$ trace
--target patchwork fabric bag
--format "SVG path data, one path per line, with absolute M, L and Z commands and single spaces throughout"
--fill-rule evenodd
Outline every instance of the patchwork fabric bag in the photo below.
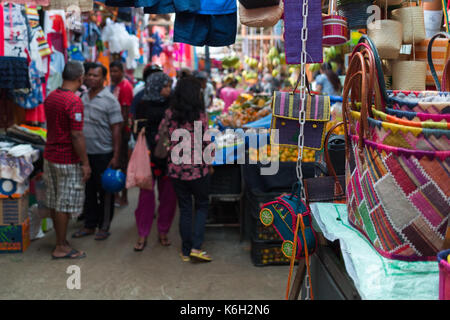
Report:
M 360 231 L 380 254 L 387 258 L 411 261 L 428 260 L 436 260 L 436 254 L 443 248 L 446 235 L 450 236 L 448 225 L 450 210 L 450 150 L 419 150 L 413 146 L 409 149 L 378 142 L 369 127 L 369 118 L 362 116 L 359 122 L 355 122 L 351 114 L 357 102 L 361 102 L 361 114 L 367 115 L 368 106 L 372 99 L 377 75 L 374 56 L 369 46 L 356 47 L 352 55 L 344 87 L 343 108 L 345 130 L 350 147 L 347 154 L 346 171 L 347 204 L 350 224 Z M 348 101 L 351 91 L 351 107 Z
M 273 95 L 272 105 L 271 144 L 286 146 L 298 146 L 299 124 L 299 113 L 302 101 L 300 95 L 296 90 L 299 84 L 300 77 L 293 92 L 285 92 L 275 91 Z M 330 96 L 314 95 L 308 94 L 305 109 L 306 113 L 304 131 L 304 147 L 308 149 L 318 150 L 322 150 L 326 132 L 326 125 L 330 118 Z M 278 129 L 279 137 L 277 142 L 274 129 Z
M 260 215 L 260 219 L 263 225 L 267 227 L 272 225 L 283 241 L 282 246 L 282 252 L 286 257 L 291 258 L 295 247 L 296 247 L 295 258 L 298 259 L 314 253 L 317 247 L 317 238 L 311 224 L 311 215 L 309 207 L 301 200 L 300 195 L 294 192 L 293 193 L 281 196 L 274 201 L 266 204 L 261 208 Z M 297 242 L 294 247 L 294 239 L 297 231 Z M 298 219 L 301 225 L 296 224 Z

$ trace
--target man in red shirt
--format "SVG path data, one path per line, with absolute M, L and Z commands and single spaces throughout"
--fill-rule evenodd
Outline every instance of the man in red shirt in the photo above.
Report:
M 70 247 L 66 239 L 68 223 L 71 215 L 82 213 L 85 194 L 85 182 L 89 179 L 91 171 L 86 151 L 85 139 L 83 133 L 83 105 L 81 100 L 75 93 L 83 83 L 84 71 L 83 65 L 78 62 L 70 61 L 66 65 L 62 75 L 63 79 L 62 87 L 55 90 L 44 100 L 44 106 L 47 123 L 47 139 L 44 154 L 44 178 L 47 186 L 46 205 L 50 208 L 56 234 L 56 246 L 52 253 L 54 259 L 67 259 L 84 258 L 86 254 Z
M 110 64 L 111 91 L 118 100 L 121 107 L 124 123 L 122 131 L 122 136 L 120 156 L 119 163 L 120 161 L 120 169 L 126 173 L 129 157 L 129 152 L 128 145 L 131 135 L 131 123 L 130 106 L 132 105 L 133 97 L 133 86 L 125 77 L 124 68 L 122 63 L 118 61 L 115 61 Z M 127 193 L 127 189 L 123 189 L 121 197 L 117 196 L 116 203 L 117 206 L 124 206 L 128 204 Z

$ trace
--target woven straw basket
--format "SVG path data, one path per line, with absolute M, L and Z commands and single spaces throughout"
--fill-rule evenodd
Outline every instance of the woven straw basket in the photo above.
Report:
M 422 91 L 424 91 L 426 87 L 426 80 L 427 62 L 423 61 L 395 61 L 393 64 L 392 78 L 393 78 L 392 88 L 395 90 Z
M 368 35 L 374 43 L 378 51 L 380 58 L 385 59 L 397 59 L 400 53 L 400 49 L 402 44 L 403 28 L 402 24 L 400 22 L 392 20 L 378 20 L 368 25 Z M 379 28 L 375 27 L 377 23 L 380 23 Z
M 392 11 L 392 18 L 397 21 L 401 22 L 403 26 L 403 43 L 407 44 L 416 43 L 423 41 L 426 37 L 425 25 L 424 20 L 424 15 L 422 7 L 415 6 L 417 7 L 407 7 L 396 9 Z

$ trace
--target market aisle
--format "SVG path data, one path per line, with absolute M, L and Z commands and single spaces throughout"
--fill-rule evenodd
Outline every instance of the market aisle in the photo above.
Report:
M 54 244 L 54 231 L 50 231 L 44 238 L 33 242 L 24 254 L 0 254 L 0 295 L 0 299 L 192 299 L 196 300 L 209 299 L 283 299 L 288 273 L 288 266 L 254 267 L 250 258 L 250 245 L 248 241 L 240 243 L 238 228 L 207 228 L 205 239 L 206 250 L 212 254 L 214 261 L 208 264 L 183 263 L 178 254 L 180 243 L 178 232 L 178 219 L 174 220 L 174 225 L 169 235 L 172 242 L 171 247 L 162 247 L 157 241 L 156 223 L 154 223 L 147 247 L 144 252 L 137 253 L 133 251 L 136 235 L 134 212 L 137 201 L 138 190 L 130 190 L 129 195 L 131 205 L 117 212 L 112 224 L 111 237 L 105 241 L 95 241 L 93 237 L 69 240 L 77 248 L 87 251 L 87 258 L 80 260 L 51 261 L 50 252 Z M 67 277 L 66 270 L 69 265 L 78 265 L 81 269 L 81 290 L 69 290 L 66 286 Z M 70 236 L 82 224 L 72 221 L 69 226 Z

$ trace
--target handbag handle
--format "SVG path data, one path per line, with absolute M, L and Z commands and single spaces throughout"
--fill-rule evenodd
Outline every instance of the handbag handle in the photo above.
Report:
M 307 83 L 305 83 L 307 90 L 308 94 L 311 96 L 313 96 L 310 91 L 310 84 L 307 76 L 305 76 L 305 82 Z M 299 74 L 297 81 L 292 93 L 290 94 L 295 94 L 296 91 L 301 81 L 301 74 Z
M 445 65 L 444 71 L 443 72 L 442 83 L 442 87 L 443 91 L 449 92 L 450 90 L 450 60 L 448 60 Z
M 345 124 L 343 123 L 345 122 L 340 122 L 336 124 L 328 131 L 328 132 L 325 139 L 324 146 L 324 153 L 326 164 L 328 169 L 335 181 L 335 192 L 336 196 L 341 196 L 345 195 L 342 185 L 340 183 L 333 165 L 330 158 L 329 154 L 328 145 L 329 139 L 333 131 L 338 127 Z M 346 146 L 346 150 L 348 146 L 347 143 L 347 139 L 345 139 Z
M 440 37 L 446 38 L 450 40 L 450 34 L 446 32 L 439 32 L 432 37 L 429 42 L 427 50 L 427 57 L 430 70 L 431 73 L 437 89 L 438 91 L 442 91 L 442 88 L 438 77 L 435 69 L 432 57 L 432 47 L 435 40 L 436 39 Z M 444 71 L 443 77 L 442 81 L 444 82 L 444 78 L 447 78 L 446 71 L 448 74 L 449 70 L 447 67 Z

